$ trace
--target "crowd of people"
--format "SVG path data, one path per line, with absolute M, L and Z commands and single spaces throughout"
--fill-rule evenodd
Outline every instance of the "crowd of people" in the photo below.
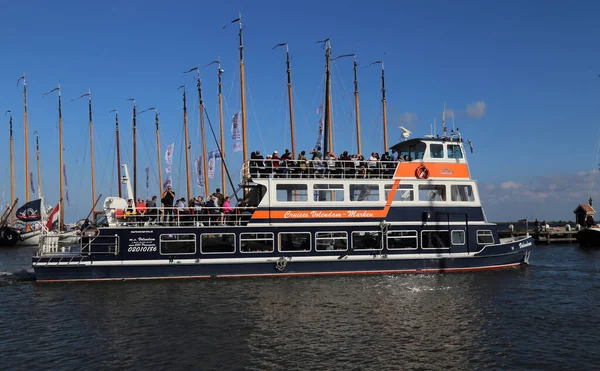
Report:
M 369 158 L 365 159 L 361 154 L 350 154 L 345 150 L 339 157 L 333 152 L 326 153 L 323 157 L 320 146 L 308 152 L 311 158 L 309 161 L 305 150 L 301 151 L 295 160 L 288 148 L 280 157 L 277 150 L 264 158 L 260 151 L 251 152 L 249 165 L 250 175 L 255 178 L 268 177 L 304 177 L 308 176 L 337 177 L 391 177 L 398 162 L 412 160 L 407 154 L 401 155 L 392 149 L 391 153 L 386 151 L 381 156 L 376 152 L 372 152 Z
M 202 196 L 193 197 L 187 201 L 183 197 L 176 199 L 175 194 L 171 186 L 167 186 L 161 196 L 160 205 L 157 205 L 157 195 L 145 201 L 140 197 L 135 204 L 133 199 L 129 199 L 127 207 L 122 216 L 118 215 L 124 222 L 135 223 L 154 223 L 159 222 L 169 225 L 230 225 L 248 221 L 254 210 L 247 198 L 239 202 L 235 209 L 231 204 L 231 198 L 222 194 L 219 188 L 205 200 Z

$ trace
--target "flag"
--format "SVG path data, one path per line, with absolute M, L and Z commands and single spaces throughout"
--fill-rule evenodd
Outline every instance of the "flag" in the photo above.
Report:
M 238 112 L 233 115 L 232 120 L 231 133 L 233 141 L 234 140 L 241 140 L 241 131 L 240 120 L 241 116 L 240 112 Z
M 33 178 L 33 174 L 34 173 L 30 172 L 30 185 L 32 194 L 35 194 L 35 190 Z
M 41 220 L 42 216 L 41 215 L 41 206 L 42 199 L 38 199 L 29 202 L 20 207 L 16 212 L 16 215 L 19 220 L 26 222 L 33 222 Z
M 150 168 L 148 165 L 145 169 L 146 175 L 146 198 L 149 198 L 149 174 Z
M 70 206 L 70 202 L 68 188 L 67 177 L 66 168 L 66 164 L 63 164 L 63 173 L 65 189 L 65 197 L 67 201 L 68 206 Z
M 60 201 L 52 210 L 51 214 L 49 215 L 48 220 L 46 224 L 46 229 L 49 231 L 55 228 L 57 228 L 59 223 L 60 217 L 59 208 L 60 210 Z
M 163 188 L 167 188 L 168 186 L 172 186 L 172 180 L 171 175 L 169 175 L 163 185 Z
M 165 168 L 165 173 L 167 174 L 171 174 L 172 168 L 171 170 L 171 166 L 169 166 Z
M 66 189 L 65 195 L 67 202 L 67 204 L 70 208 L 70 202 L 68 189 Z
M 199 156 L 195 161 L 194 163 L 196 171 L 197 177 L 197 183 L 198 187 L 202 188 L 204 187 L 204 183 L 202 169 L 202 156 Z
M 323 104 L 322 104 L 317 108 L 316 112 L 318 116 L 319 115 L 323 114 L 324 110 L 323 108 Z
M 238 141 L 233 143 L 233 152 L 241 152 L 242 150 L 242 145 L 240 141 Z
M 313 147 L 313 151 L 317 149 L 318 147 L 322 147 L 323 135 L 324 119 L 323 115 L 320 119 L 319 126 L 319 128 L 317 140 L 314 149 Z
M 165 162 L 167 165 L 171 165 L 172 163 L 172 158 L 174 150 L 174 142 L 167 147 L 167 149 L 165 155 Z
M 208 153 L 208 176 L 210 179 L 214 179 L 214 177 L 215 163 L 216 159 L 221 159 L 220 152 L 217 150 L 213 150 Z

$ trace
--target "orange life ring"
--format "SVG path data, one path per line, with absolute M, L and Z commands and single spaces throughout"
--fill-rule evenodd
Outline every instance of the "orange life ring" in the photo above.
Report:
M 429 176 L 429 172 L 427 168 L 423 165 L 420 165 L 415 171 L 415 176 L 419 179 L 427 179 Z

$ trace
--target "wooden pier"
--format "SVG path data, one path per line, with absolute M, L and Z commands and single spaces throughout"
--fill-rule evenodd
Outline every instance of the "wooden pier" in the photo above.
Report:
M 513 231 L 509 230 L 500 230 L 498 233 L 501 238 L 508 237 L 526 236 L 527 234 L 531 235 L 536 243 L 552 244 L 553 243 L 577 243 L 576 235 L 579 231 L 575 230 L 566 230 L 565 228 L 557 227 L 542 231 L 536 231 L 533 229 L 527 230 L 517 230 Z

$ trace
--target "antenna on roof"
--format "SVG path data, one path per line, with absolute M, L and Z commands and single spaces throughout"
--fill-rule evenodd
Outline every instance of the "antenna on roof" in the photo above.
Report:
M 445 125 L 446 107 L 446 102 L 443 103 L 442 121 L 442 126 L 443 136 L 446 137 L 447 131 L 447 129 Z

